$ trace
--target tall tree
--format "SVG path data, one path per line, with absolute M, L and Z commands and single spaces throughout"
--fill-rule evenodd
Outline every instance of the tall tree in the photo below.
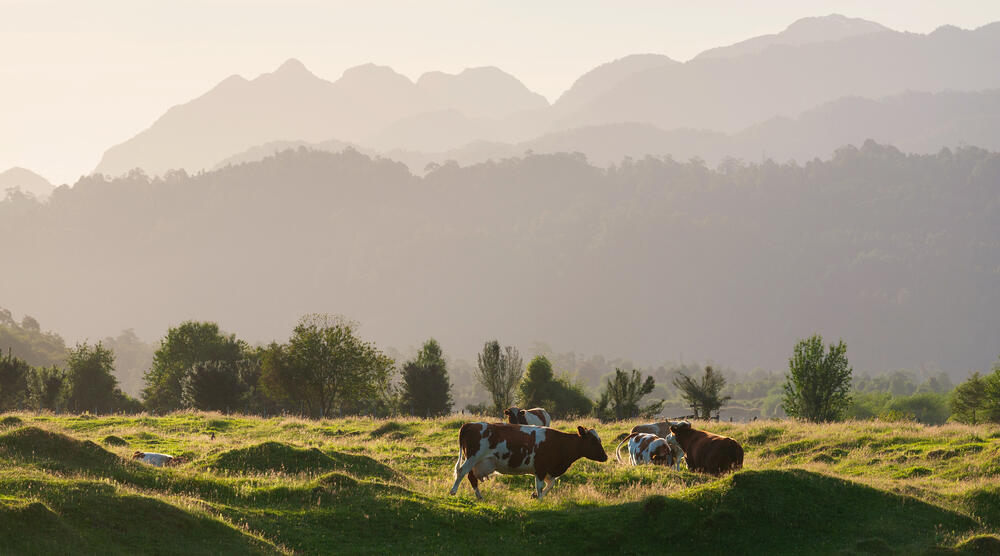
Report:
M 453 403 L 450 381 L 440 345 L 433 338 L 426 341 L 416 358 L 405 363 L 402 370 L 402 386 L 401 399 L 402 409 L 412 415 L 423 416 L 441 416 L 450 413 Z
M 639 405 L 643 397 L 652 392 L 655 387 L 655 379 L 648 375 L 644 381 L 638 370 L 633 369 L 628 373 L 616 367 L 614 377 L 607 379 L 604 389 L 595 407 L 595 415 L 603 421 L 620 420 L 638 417 L 649 418 L 661 413 L 664 401 L 653 402 L 642 407 Z
M 673 380 L 674 385 L 681 391 L 681 397 L 687 402 L 696 418 L 705 419 L 710 419 L 713 412 L 718 410 L 732 396 L 720 396 L 727 380 L 710 366 L 706 366 L 705 371 L 700 383 L 683 373 L 679 373 Z
M 47 410 L 59 412 L 63 409 L 67 392 L 67 376 L 64 370 L 54 367 L 40 367 L 32 369 L 28 378 L 28 393 L 29 405 L 36 410 Z
M 0 411 L 8 411 L 24 407 L 27 399 L 27 381 L 31 368 L 25 361 L 12 355 L 8 347 L 8 352 L 0 358 Z
M 828 352 L 824 348 L 822 335 L 816 334 L 809 338 L 801 340 L 795 345 L 793 357 L 789 361 L 789 373 L 783 386 L 783 408 L 788 415 L 814 422 L 826 422 L 840 420 L 851 403 L 850 394 L 852 371 L 846 356 L 846 344 L 842 341 L 829 345 Z
M 539 355 L 535 357 L 528 365 L 525 375 L 519 386 L 519 403 L 524 407 L 544 407 L 553 417 L 563 419 L 574 416 L 588 415 L 592 411 L 593 403 L 586 395 L 580 385 L 573 383 L 568 376 L 555 376 L 551 363 L 547 357 Z
M 332 415 L 336 411 L 359 411 L 366 406 L 374 405 L 387 391 L 393 360 L 370 343 L 356 337 L 357 324 L 338 316 L 313 314 L 302 318 L 286 345 L 273 344 L 265 354 L 261 377 L 272 396 L 281 399 L 293 406 L 301 403 L 309 414 L 321 417 Z
M 512 346 L 500 347 L 498 340 L 492 340 L 485 343 L 483 350 L 478 356 L 478 363 L 475 376 L 478 381 L 490 395 L 494 412 L 499 415 L 505 408 L 510 407 L 514 400 L 516 388 L 524 373 L 523 361 L 517 349 Z
M 207 361 L 194 364 L 186 373 L 181 382 L 182 392 L 181 400 L 183 407 L 208 411 L 232 412 L 241 410 L 243 398 L 250 388 L 243 378 L 243 367 L 248 363 L 244 361 L 235 362 L 221 361 Z
M 66 376 L 67 390 L 66 408 L 74 411 L 109 412 L 116 409 L 120 392 L 116 393 L 117 381 L 112 373 L 114 366 L 114 354 L 99 342 L 92 346 L 86 343 L 77 344 L 69 353 Z
M 989 399 L 988 392 L 989 382 L 976 371 L 969 379 L 959 385 L 952 394 L 950 402 L 953 417 L 958 421 L 974 425 L 984 422 L 988 417 L 988 405 Z
M 242 358 L 247 345 L 233 335 L 223 335 L 216 323 L 188 321 L 170 329 L 153 356 L 152 366 L 145 375 L 146 386 L 143 391 L 145 402 L 148 408 L 154 411 L 167 411 L 182 408 L 182 392 L 181 381 L 189 369 L 195 364 L 210 361 L 220 361 L 233 364 Z

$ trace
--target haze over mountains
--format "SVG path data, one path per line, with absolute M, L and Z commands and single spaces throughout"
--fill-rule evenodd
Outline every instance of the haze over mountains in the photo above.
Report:
M 516 155 L 543 145 L 592 155 L 603 164 L 625 155 L 699 156 L 713 162 L 728 156 L 755 159 L 765 156 L 807 158 L 825 155 L 841 144 L 826 138 L 858 144 L 868 137 L 895 144 L 902 137 L 922 153 L 963 144 L 994 145 L 997 141 L 989 126 L 956 124 L 961 118 L 995 117 L 990 114 L 972 114 L 955 98 L 910 96 L 906 93 L 973 92 L 1000 88 L 995 60 L 1000 58 L 1000 23 L 969 30 L 945 26 L 925 35 L 893 31 L 873 22 L 835 15 L 797 20 L 784 31 L 709 50 L 683 64 L 657 54 L 638 54 L 604 64 L 583 75 L 553 105 L 498 68 L 472 68 L 455 75 L 429 71 L 414 82 L 387 67 L 370 64 L 349 69 L 333 83 L 315 76 L 295 59 L 252 80 L 233 75 L 199 98 L 172 108 L 148 129 L 107 151 L 95 171 L 115 176 L 137 167 L 154 176 L 179 167 L 190 172 L 210 168 L 248 149 L 277 141 L 304 144 L 343 141 L 408 162 L 416 172 L 429 162 L 481 160 L 467 151 L 488 157 Z M 886 122 L 915 118 L 934 124 L 915 134 Z M 830 136 L 816 118 L 839 128 Z M 600 149 L 591 138 L 609 132 Z M 923 117 L 921 102 L 934 113 Z
M 860 370 L 939 366 L 959 376 L 994 360 L 1000 330 L 1000 216 L 1000 106 L 1000 23 L 967 31 L 947 26 L 925 35 L 897 32 L 870 21 L 830 16 L 796 21 L 783 32 L 709 50 L 683 64 L 661 54 L 635 54 L 599 66 L 584 74 L 552 104 L 497 67 L 479 67 L 452 74 L 431 71 L 414 80 L 374 63 L 351 68 L 331 82 L 315 75 L 294 59 L 255 79 L 231 76 L 198 98 L 170 109 L 146 130 L 105 152 L 96 172 L 70 188 L 60 186 L 46 203 L 14 196 L 0 203 L 0 247 L 14 269 L 0 280 L 12 310 L 35 315 L 70 337 L 98 337 L 133 327 L 149 340 L 186 318 L 213 320 L 253 341 L 280 339 L 303 312 L 328 311 L 359 319 L 371 340 L 402 348 L 435 335 L 452 353 L 469 358 L 489 337 L 516 344 L 546 340 L 556 348 L 648 360 L 712 358 L 732 367 L 783 366 L 795 340 L 818 331 L 847 340 Z

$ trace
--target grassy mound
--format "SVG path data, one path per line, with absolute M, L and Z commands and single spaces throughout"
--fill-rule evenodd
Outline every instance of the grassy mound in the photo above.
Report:
M 23 421 L 19 417 L 11 415 L 0 419 L 0 428 L 18 427 L 23 425 Z
M 257 554 L 278 552 L 274 547 L 198 510 L 180 508 L 156 498 L 125 493 L 105 483 L 90 481 L 72 481 L 56 485 L 39 485 L 29 494 L 42 502 L 18 501 L 6 504 L 0 499 L 0 550 L 3 554 L 79 553 L 126 553 L 121 547 L 130 547 L 141 552 L 155 552 L 161 554 Z
M 96 471 L 122 465 L 125 461 L 90 441 L 80 441 L 64 434 L 49 431 L 35 427 L 25 427 L 0 435 L 0 452 L 15 460 L 28 461 L 47 469 L 58 471 L 68 471 L 85 470 Z
M 113 435 L 107 435 L 102 441 L 103 444 L 110 446 L 114 446 L 118 447 L 123 446 L 127 446 L 128 442 L 120 437 Z
M 702 531 L 691 540 L 690 549 L 700 544 L 707 550 L 720 540 L 734 553 L 789 553 L 804 552 L 827 553 L 849 550 L 868 551 L 872 547 L 886 545 L 910 554 L 943 540 L 935 537 L 938 532 L 968 531 L 977 524 L 968 516 L 908 497 L 810 471 L 794 470 L 744 471 L 695 491 L 688 500 L 706 511 L 695 512 L 691 530 Z
M 397 474 L 390 468 L 367 456 L 333 452 L 327 453 L 315 448 L 304 449 L 277 442 L 266 442 L 253 446 L 226 451 L 212 457 L 204 463 L 204 467 L 236 474 L 253 473 L 269 473 L 273 472 L 290 474 L 305 473 L 321 473 L 331 471 L 347 471 L 358 476 L 386 479 L 396 478 Z
M 75 532 L 57 515 L 42 503 L 21 499 L 0 499 L 0 539 L 4 539 L 3 549 L 4 553 L 18 554 L 37 553 L 58 553 L 66 551 L 68 546 L 79 546 L 80 536 Z M 24 531 L 32 531 L 32 536 L 24 535 Z
M 987 556 L 1000 554 L 1000 538 L 988 535 L 975 536 L 957 545 L 956 548 L 960 554 L 977 555 Z

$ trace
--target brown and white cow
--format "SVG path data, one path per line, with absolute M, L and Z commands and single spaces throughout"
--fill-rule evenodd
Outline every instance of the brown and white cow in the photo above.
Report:
M 473 422 L 464 424 L 459 432 L 459 456 L 454 468 L 455 483 L 448 494 L 455 495 L 463 478 L 467 475 L 478 499 L 482 498 L 478 485 L 479 481 L 485 480 L 494 472 L 505 474 L 531 474 L 535 476 L 535 491 L 533 495 L 541 499 L 576 460 L 582 457 L 601 462 L 607 461 L 608 457 L 596 430 L 578 427 L 577 434 L 567 433 L 550 428 L 500 423 Z
M 664 438 L 654 434 L 644 433 L 631 433 L 620 442 L 616 449 L 616 459 L 621 463 L 620 452 L 621 447 L 627 443 L 629 451 L 631 465 L 637 465 L 649 463 L 656 465 L 663 465 L 679 470 L 681 460 L 685 455 L 675 437 L 671 434 Z
M 538 407 L 526 410 L 515 407 L 511 407 L 504 410 L 504 415 L 510 424 L 518 424 L 550 427 L 552 419 L 546 410 Z
M 670 427 L 671 431 L 684 451 L 689 469 L 719 475 L 742 467 L 744 455 L 744 451 L 738 442 L 731 438 L 692 428 L 690 423 L 685 421 Z
M 681 423 L 685 421 L 671 421 L 667 421 L 644 424 L 634 426 L 629 433 L 645 433 L 654 435 L 665 438 L 671 434 L 670 427 Z

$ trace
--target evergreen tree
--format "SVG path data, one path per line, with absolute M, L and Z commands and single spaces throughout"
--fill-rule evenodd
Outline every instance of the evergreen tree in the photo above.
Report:
M 8 411 L 23 408 L 27 401 L 27 381 L 31 368 L 25 361 L 12 355 L 9 348 L 7 354 L 0 357 L 0 411 Z
M 950 403 L 953 418 L 961 422 L 975 425 L 988 420 L 988 403 L 989 399 L 988 390 L 988 381 L 981 376 L 979 372 L 974 372 L 970 378 L 958 386 L 953 392 Z
M 449 414 L 453 405 L 450 382 L 446 366 L 439 343 L 432 338 L 425 342 L 416 358 L 404 364 L 402 372 L 403 382 L 401 396 L 402 409 L 412 415 L 434 417 Z

